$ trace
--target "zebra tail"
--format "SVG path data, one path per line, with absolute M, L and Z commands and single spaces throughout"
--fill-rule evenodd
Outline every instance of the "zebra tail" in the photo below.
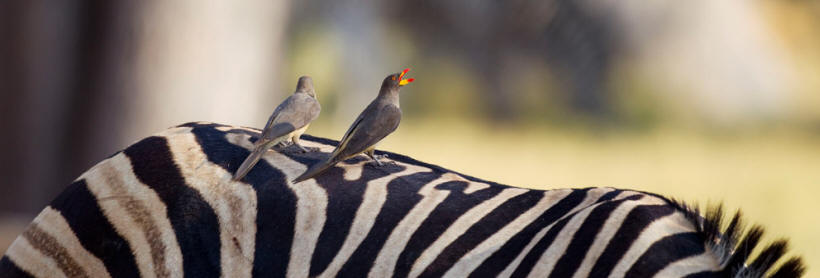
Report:
M 722 205 L 708 207 L 704 216 L 697 207 L 692 207 L 679 202 L 672 201 L 683 210 L 686 215 L 695 225 L 698 233 L 702 235 L 707 245 L 719 260 L 720 269 L 715 274 L 719 277 L 754 278 L 761 277 L 803 277 L 806 267 L 801 257 L 795 256 L 786 259 L 779 267 L 775 267 L 788 251 L 788 242 L 784 239 L 779 239 L 765 246 L 754 259 L 751 255 L 760 242 L 764 232 L 763 226 L 753 225 L 747 230 L 742 220 L 742 214 L 739 210 L 733 214 L 728 224 L 724 224 L 726 216 Z

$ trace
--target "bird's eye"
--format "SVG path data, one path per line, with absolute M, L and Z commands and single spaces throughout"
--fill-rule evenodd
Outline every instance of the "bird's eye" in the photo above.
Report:
M 397 79 L 395 78 L 397 77 L 393 76 L 390 78 L 395 81 Z

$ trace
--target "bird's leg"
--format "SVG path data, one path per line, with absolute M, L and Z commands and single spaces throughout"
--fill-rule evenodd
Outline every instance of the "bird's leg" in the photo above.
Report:
M 378 165 L 376 166 L 383 166 L 383 163 L 378 159 L 382 156 L 376 155 L 375 156 L 375 151 L 374 149 L 370 149 L 370 150 L 365 151 L 365 153 L 370 159 Z
M 292 142 L 292 144 L 296 146 L 302 153 L 306 153 L 314 151 L 318 151 L 318 148 L 306 147 L 305 147 L 300 144 L 299 143 L 299 137 L 297 136 L 295 136 L 291 138 Z
M 283 141 L 279 143 L 278 143 L 272 147 L 273 149 L 277 151 L 281 151 L 287 148 L 289 144 L 285 142 L 287 142 L 288 141 Z
M 388 158 L 388 155 L 386 154 L 382 154 L 384 155 L 374 155 L 380 159 L 384 159 Z M 386 163 L 394 165 L 396 165 L 396 162 L 393 160 L 388 160 Z
M 373 160 L 377 165 L 378 166 L 382 166 L 386 163 L 394 165 L 396 165 L 396 162 L 391 160 L 384 162 L 380 161 L 383 159 L 387 158 L 389 156 L 386 154 L 380 155 L 376 155 L 374 150 L 370 150 L 365 152 L 365 154 Z

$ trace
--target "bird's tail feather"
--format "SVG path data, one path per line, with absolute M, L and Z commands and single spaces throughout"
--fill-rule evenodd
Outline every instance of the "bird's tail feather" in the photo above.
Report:
M 267 151 L 267 148 L 263 148 L 257 147 L 251 153 L 243 162 L 238 169 L 234 175 L 233 180 L 237 181 L 243 178 L 255 165 L 261 158 L 263 154 Z
M 292 181 L 293 184 L 312 178 L 320 173 L 333 166 L 338 162 L 333 161 L 329 158 L 313 165 L 301 175 Z

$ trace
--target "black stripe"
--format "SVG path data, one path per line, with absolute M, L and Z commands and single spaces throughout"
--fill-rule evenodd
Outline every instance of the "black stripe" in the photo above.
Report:
M 615 266 L 620 260 L 640 234 L 649 224 L 658 219 L 672 214 L 676 209 L 668 204 L 663 205 L 656 205 L 636 206 L 626 217 L 622 225 L 610 241 L 592 269 L 590 273 L 590 277 L 607 277 Z
M 601 204 L 594 208 L 584 221 L 577 231 L 572 235 L 572 239 L 564 253 L 557 262 L 549 277 L 553 277 L 557 278 L 564 277 L 571 277 L 581 264 L 593 242 L 612 212 L 621 205 L 628 200 L 639 200 L 644 196 L 639 194 L 615 201 L 609 201 Z
M 463 256 L 474 248 L 479 244 L 514 220 L 523 213 L 535 206 L 544 196 L 544 191 L 529 191 L 512 198 L 503 203 L 472 226 L 468 230 L 442 251 L 437 257 L 423 272 L 419 277 L 440 277 Z
M 11 278 L 28 278 L 33 276 L 22 270 L 7 257 L 2 257 L 0 260 L 0 277 Z
M 567 216 L 554 224 L 548 231 L 527 254 L 510 277 L 525 277 L 530 273 L 541 256 L 554 241 L 558 234 L 569 221 L 577 212 Z
M 426 172 L 422 173 L 418 173 L 392 180 L 387 186 L 387 195 L 385 203 L 379 213 L 371 230 L 337 275 L 339 277 L 366 277 L 372 266 L 376 257 L 394 228 L 423 197 L 417 193 L 424 185 L 440 177 L 440 174 L 432 172 Z
M 363 166 L 361 177 L 353 181 L 344 180 L 344 170 L 339 167 L 333 167 L 315 178 L 316 182 L 327 191 L 328 201 L 326 212 L 326 220 L 322 231 L 319 237 L 311 260 L 309 276 L 316 276 L 320 274 L 326 269 L 342 246 L 348 235 L 357 211 L 362 204 L 364 192 L 366 191 L 368 181 L 377 179 L 405 170 L 405 167 L 388 164 L 378 167 L 367 164 Z M 363 159 L 362 155 L 355 160 Z M 294 155 L 293 159 L 300 159 Z
M 112 225 L 104 215 L 95 196 L 89 190 L 85 181 L 81 179 L 74 182 L 49 205 L 61 214 L 83 247 L 94 256 L 100 259 L 113 277 L 139 277 L 139 271 L 129 243 L 116 232 Z
M 242 181 L 250 183 L 256 192 L 257 200 L 257 214 L 256 223 L 257 227 L 253 269 L 252 273 L 254 277 L 284 277 L 287 270 L 293 238 L 296 210 L 296 196 L 287 185 L 286 176 L 280 171 L 272 167 L 267 163 L 259 163 L 246 176 Z M 221 166 L 231 173 L 235 172 L 244 159 L 250 154 L 248 150 L 228 142 L 225 137 L 226 133 L 218 130 L 209 125 L 202 125 L 196 124 L 192 131 L 210 162 Z
M 706 271 L 702 271 L 704 272 L 700 272 L 687 275 L 685 278 L 714 278 L 721 277 L 721 273 L 720 272 Z
M 667 236 L 652 244 L 639 258 L 626 273 L 625 277 L 652 277 L 658 272 L 670 264 L 676 261 L 705 252 L 703 240 L 696 232 L 682 233 Z
M 539 231 L 564 216 L 583 201 L 587 195 L 589 189 L 578 189 L 573 191 L 542 214 L 535 220 L 505 243 L 501 248 L 494 253 L 477 268 L 470 276 L 476 278 L 481 277 L 496 276 L 502 272 L 520 253 Z
M 437 165 L 423 162 L 401 154 L 390 152 L 377 150 L 375 153 L 381 155 L 386 154 L 392 160 L 404 163 L 431 169 L 433 172 L 441 174 L 446 173 L 454 173 L 470 181 L 485 183 L 495 186 L 500 186 L 509 187 L 509 186 L 490 181 L 485 180 L 461 173 L 455 172 Z M 183 127 L 200 128 L 213 129 L 220 127 L 229 128 L 229 133 L 242 133 L 253 137 L 252 142 L 260 136 L 260 131 L 254 132 L 228 125 L 212 123 L 204 123 L 190 122 L 179 125 L 178 127 Z M 302 134 L 300 139 L 326 145 L 337 146 L 340 141 L 314 136 L 307 134 Z M 305 154 L 301 154 L 302 157 L 311 157 L 315 152 Z M 233 165 L 234 172 L 239 165 Z M 222 132 L 215 129 L 214 132 Z M 246 156 L 241 159 L 244 160 Z
M 499 186 L 510 187 L 498 183 L 481 179 L 471 176 L 449 170 L 440 166 L 416 160 L 416 159 L 401 154 L 390 152 L 377 150 L 375 154 L 382 155 L 387 154 L 390 160 L 392 160 L 421 167 L 430 169 L 434 172 L 442 174 L 445 173 L 451 173 L 456 174 L 470 181 L 482 183 L 486 183 L 493 186 Z M 339 141 L 330 139 L 312 136 L 304 133 L 299 139 L 316 142 L 322 144 L 336 146 L 338 145 Z
M 155 191 L 167 208 L 167 216 L 173 228 L 182 253 L 185 277 L 218 277 L 220 273 L 220 249 L 219 224 L 215 213 L 195 189 L 188 187 L 177 166 L 174 161 L 166 139 L 161 137 L 148 137 L 124 150 L 123 153 L 130 159 L 134 173 L 139 180 Z
M 616 189 L 614 190 L 609 192 L 600 197 L 595 203 L 600 203 L 602 202 L 611 200 L 624 191 L 622 190 Z
M 397 261 L 394 272 L 393 277 L 407 277 L 416 259 L 443 233 L 447 230 L 458 217 L 462 216 L 465 212 L 479 204 L 484 202 L 494 197 L 503 190 L 503 187 L 497 186 L 493 186 L 467 194 L 463 192 L 467 187 L 469 183 L 462 181 L 449 181 L 436 186 L 437 190 L 447 190 L 451 192 L 448 195 L 429 215 L 419 226 L 409 239 L 404 250 L 400 254 Z

